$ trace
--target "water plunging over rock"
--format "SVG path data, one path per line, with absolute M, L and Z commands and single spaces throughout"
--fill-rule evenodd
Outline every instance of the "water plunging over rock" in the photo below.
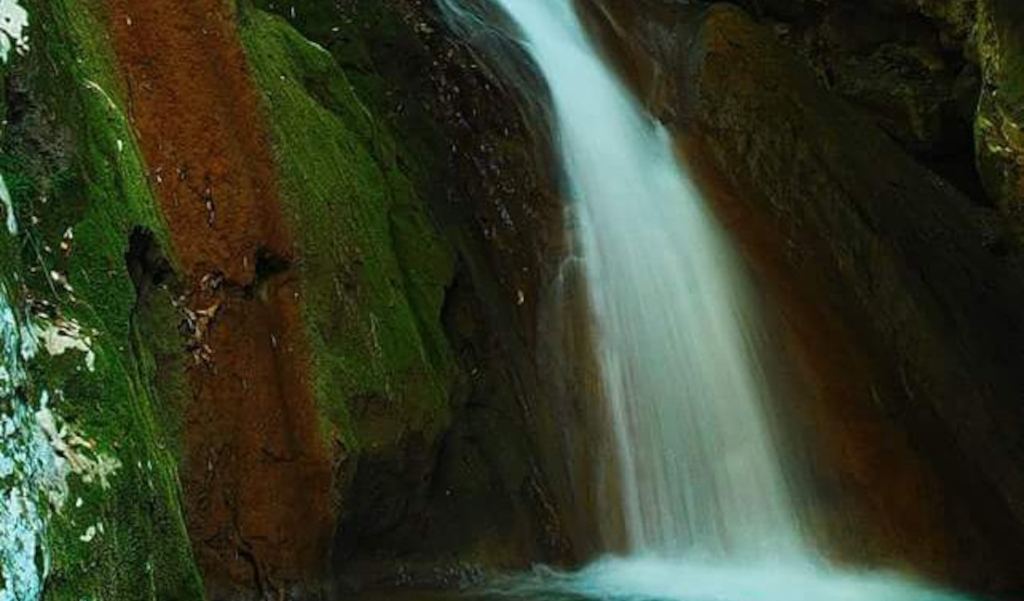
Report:
M 522 29 L 525 43 L 545 75 L 552 94 L 576 235 L 584 266 L 610 432 L 616 450 L 609 466 L 618 482 L 627 545 L 630 550 L 676 554 L 685 552 L 714 556 L 772 556 L 796 546 L 798 537 L 778 458 L 764 416 L 766 388 L 752 341 L 758 328 L 735 257 L 678 162 L 666 130 L 645 115 L 593 49 L 569 2 L 509 1 L 501 3 Z
M 519 29 L 518 38 L 544 75 L 550 92 L 575 244 L 582 264 L 601 386 L 605 433 L 599 438 L 612 441 L 614 452 L 596 455 L 604 458 L 594 473 L 615 481 L 614 512 L 601 512 L 601 520 L 620 520 L 630 559 L 601 561 L 574 575 L 545 571 L 498 585 L 503 591 L 531 598 L 560 597 L 703 599 L 943 599 L 945 594 L 925 592 L 893 578 L 843 575 L 826 564 L 803 539 L 770 426 L 771 394 L 758 353 L 763 336 L 743 269 L 676 156 L 673 142 L 663 127 L 643 111 L 593 48 L 570 0 L 496 0 Z M 444 1 L 452 16 L 468 29 L 472 10 L 454 0 Z

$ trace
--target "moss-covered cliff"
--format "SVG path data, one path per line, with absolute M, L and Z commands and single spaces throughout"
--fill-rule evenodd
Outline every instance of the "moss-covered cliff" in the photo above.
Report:
M 474 59 L 440 35 L 435 9 L 413 4 L 307 2 L 285 8 L 246 2 L 146 3 L 63 0 L 13 5 L 28 20 L 21 29 L 3 28 L 12 48 L 4 67 L 3 216 L 9 226 L 0 246 L 3 250 L 4 420 L 2 475 L 8 497 L 0 556 L 5 598 L 185 599 L 320 594 L 340 579 L 355 587 L 404 574 L 435 581 L 465 578 L 485 566 L 514 566 L 565 551 L 526 420 L 539 392 L 531 359 L 538 265 L 546 250 L 531 206 L 502 203 L 522 190 L 547 203 L 520 116 L 507 107 L 489 117 L 506 123 L 493 131 L 463 119 L 458 104 L 484 106 L 505 94 L 473 70 Z M 395 73 L 402 58 L 382 54 L 382 43 L 400 45 L 406 58 L 437 67 L 436 73 Z M 446 73 L 477 89 L 444 96 Z M 442 64 L 434 59 L 444 44 L 451 49 Z
M 393 381 L 355 396 L 354 434 L 367 441 L 348 492 L 353 500 L 342 517 L 336 551 L 357 567 L 343 572 L 350 583 L 375 580 L 373 564 L 398 562 L 411 577 L 450 581 L 486 565 L 522 566 L 529 556 L 566 556 L 543 470 L 535 457 L 539 385 L 534 364 L 536 311 L 545 269 L 556 259 L 557 204 L 545 190 L 544 170 L 536 161 L 533 142 L 508 94 L 444 28 L 434 5 L 411 2 L 382 3 L 367 1 L 338 4 L 316 0 L 296 3 L 259 2 L 243 9 L 241 23 L 252 62 L 257 68 L 270 113 L 295 126 L 304 115 L 300 111 L 283 112 L 279 99 L 290 94 L 316 101 L 340 145 L 337 160 L 351 166 L 341 171 L 321 159 L 320 125 L 309 138 L 296 127 L 280 130 L 278 144 L 292 144 L 294 155 L 309 157 L 310 164 L 292 163 L 297 185 L 313 179 L 358 197 L 345 206 L 366 204 L 366 219 L 381 219 L 383 242 L 377 249 L 386 264 L 372 267 L 363 242 L 323 269 L 342 269 L 345 292 L 361 297 L 373 289 L 375 273 L 388 273 L 392 260 L 401 269 L 380 285 L 404 287 L 411 300 L 413 332 L 425 342 L 423 358 L 452 377 L 432 403 L 429 390 L 416 383 L 416 397 L 394 390 L 395 365 L 379 373 Z M 332 315 L 338 315 L 337 283 L 323 295 Z M 265 45 L 266 31 L 280 32 L 284 53 Z M 358 177 L 371 183 L 354 189 L 345 179 Z M 302 81 L 305 88 L 282 89 L 284 81 Z M 281 63 L 290 63 L 293 75 L 282 78 Z M 366 153 L 367 161 L 354 160 L 352 147 Z M 330 239 L 335 240 L 347 225 L 338 223 Z M 371 321 L 398 315 L 376 311 Z M 318 193 L 297 188 L 296 199 Z M 318 163 L 324 168 L 314 179 L 308 176 Z M 365 192 L 381 185 L 380 198 Z M 373 357 L 356 356 L 360 366 Z M 345 235 L 360 231 L 355 222 Z
M 88 2 L 24 2 L 28 17 L 27 42 L 9 55 L 3 67 L 5 112 L 0 168 L 11 199 L 2 238 L 3 356 L 0 383 L 4 427 L 0 455 L 5 500 L 0 531 L 0 597 L 8 599 L 60 599 L 109 598 L 196 599 L 203 593 L 182 518 L 173 422 L 161 408 L 179 402 L 180 386 L 172 370 L 159 374 L 154 359 L 162 341 L 177 337 L 177 313 L 167 292 L 153 291 L 150 311 L 141 312 L 126 260 L 132 232 L 142 229 L 165 241 L 167 230 L 153 202 L 109 47 L 102 32 L 102 18 Z

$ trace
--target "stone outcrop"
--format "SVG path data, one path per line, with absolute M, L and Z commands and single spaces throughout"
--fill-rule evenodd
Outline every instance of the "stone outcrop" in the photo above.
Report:
M 4 189 L 3 289 L 4 355 L 12 357 L 37 337 L 57 350 L 5 365 L 4 414 L 13 427 L 0 448 L 17 462 L 18 493 L 41 500 L 14 520 L 0 557 L 0 583 L 28 600 L 46 589 L 53 598 L 202 598 L 289 598 L 378 585 L 458 582 L 487 570 L 569 558 L 550 486 L 537 454 L 539 389 L 534 362 L 537 299 L 558 248 L 559 210 L 531 132 L 508 93 L 445 28 L 434 5 L 420 2 L 237 2 L 89 3 L 64 0 L 28 8 L 32 45 L 19 43 L 5 74 Z M 63 478 L 52 486 L 38 481 L 44 464 Z M 14 570 L 35 562 L 48 568 L 17 579 Z M 30 438 L 40 443 L 36 456 L 17 451 Z
M 975 122 L 976 145 L 980 174 L 988 192 L 999 207 L 1010 215 L 1019 236 L 1024 236 L 1024 6 L 1011 0 L 978 0 L 977 51 L 983 74 L 983 84 Z
M 833 0 L 810 2 L 782 0 L 740 2 L 773 28 L 781 39 L 811 62 L 823 84 L 854 105 L 916 156 L 977 202 L 994 204 L 1004 212 L 1020 236 L 1022 186 L 1021 108 L 1020 74 L 1024 53 L 1024 8 L 1011 0 L 875 0 L 866 4 Z

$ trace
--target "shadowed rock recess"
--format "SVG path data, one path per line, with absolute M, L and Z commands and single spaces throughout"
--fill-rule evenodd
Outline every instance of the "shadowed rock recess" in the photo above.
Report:
M 549 93 L 512 25 L 483 0 L 0 0 L 0 589 L 0 601 L 334 599 L 390 589 L 454 590 L 537 564 L 576 568 L 604 552 L 598 533 L 608 490 L 593 463 L 608 452 L 593 434 L 602 390 L 597 333 L 576 254 Z M 574 10 L 631 93 L 672 135 L 680 156 L 740 254 L 768 320 L 764 354 L 783 405 L 774 415 L 803 527 L 833 561 L 853 566 L 894 570 L 984 596 L 1024 595 L 1024 4 L 1017 0 L 739 0 L 732 4 L 677 0 L 558 0 Z M 453 20 L 445 5 L 491 15 L 489 23 Z

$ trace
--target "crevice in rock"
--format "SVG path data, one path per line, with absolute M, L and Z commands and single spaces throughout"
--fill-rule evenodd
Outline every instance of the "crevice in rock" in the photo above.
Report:
M 104 3 L 118 65 L 131 94 L 132 121 L 168 233 L 181 293 L 175 297 L 186 353 L 178 390 L 185 398 L 173 417 L 182 422 L 180 471 L 187 528 L 195 544 L 195 552 L 210 598 L 243 598 L 293 586 L 312 591 L 322 583 L 332 521 L 331 466 L 314 400 L 298 277 L 290 277 L 292 238 L 281 206 L 274 158 L 263 121 L 261 99 L 252 82 L 249 63 L 239 39 L 234 3 L 200 0 L 184 4 L 171 0 L 153 0 L 144 7 L 125 0 Z M 134 284 L 142 299 L 169 275 L 149 233 L 135 232 L 129 242 L 128 262 Z M 245 541 L 246 560 L 238 541 Z
M 159 286 L 167 282 L 174 275 L 171 265 L 159 245 L 153 232 L 147 228 L 137 227 L 129 234 L 129 243 L 125 258 L 127 268 L 138 298 L 142 299 L 148 296 L 153 287 Z

